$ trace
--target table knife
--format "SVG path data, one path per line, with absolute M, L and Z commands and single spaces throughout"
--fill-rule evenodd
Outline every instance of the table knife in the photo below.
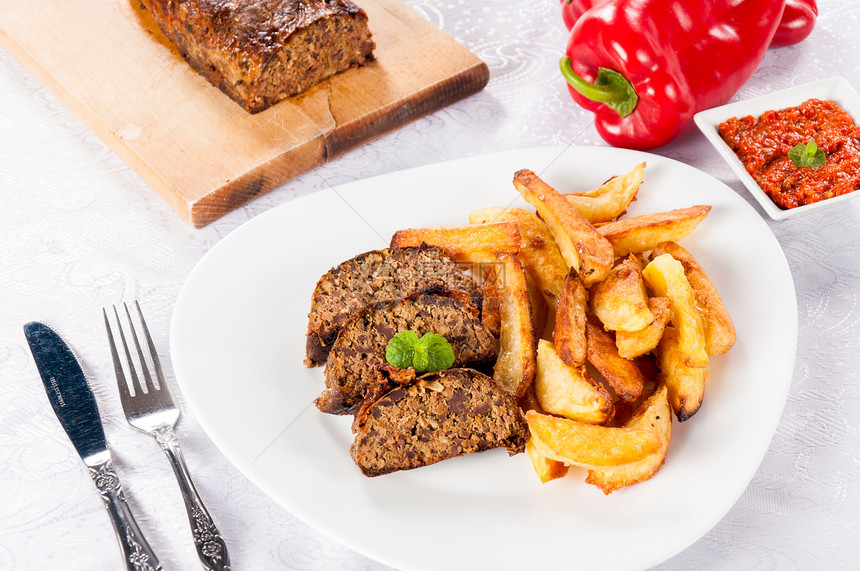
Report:
M 45 324 L 38 322 L 30 322 L 24 325 L 24 332 L 49 400 L 62 426 L 88 469 L 112 522 L 128 571 L 160 571 L 161 566 L 135 520 L 126 501 L 121 483 L 114 469 L 94 395 L 74 354 L 58 334 Z

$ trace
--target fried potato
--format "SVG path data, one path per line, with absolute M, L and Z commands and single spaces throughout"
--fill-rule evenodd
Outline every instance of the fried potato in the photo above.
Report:
M 705 387 L 709 374 L 705 367 L 690 367 L 685 364 L 685 354 L 680 342 L 679 332 L 673 327 L 667 325 L 657 351 L 658 363 L 661 370 L 660 376 L 668 390 L 669 404 L 680 422 L 684 422 L 694 415 L 702 405 Z
M 672 315 L 668 298 L 662 297 L 649 297 L 648 306 L 654 318 L 651 323 L 638 331 L 616 331 L 615 340 L 619 355 L 627 359 L 632 359 L 650 352 L 657 346 L 662 336 L 665 327 Z
M 496 264 L 485 264 L 481 266 L 482 278 L 482 298 L 481 319 L 484 325 L 488 327 L 492 333 L 497 339 L 500 335 L 501 329 L 501 303 L 502 295 L 498 267 Z
M 656 431 L 594 425 L 549 415 L 541 414 L 535 411 L 528 411 L 526 418 L 534 445 L 542 455 L 569 465 L 576 465 L 589 468 L 611 466 L 639 461 L 658 450 L 662 443 Z
M 536 369 L 536 338 L 532 318 L 531 309 L 525 272 L 520 262 L 514 254 L 498 253 L 495 258 L 501 263 L 500 272 L 500 313 L 501 325 L 498 356 L 494 369 L 493 379 L 509 393 L 518 397 L 523 395 L 526 389 L 534 380 Z
M 672 314 L 671 321 L 677 330 L 686 365 L 690 367 L 706 367 L 708 360 L 705 341 L 703 320 L 696 306 L 696 299 L 692 288 L 685 275 L 683 265 L 667 253 L 654 258 L 643 270 L 643 277 L 648 287 L 658 296 L 669 298 Z
M 470 223 L 476 224 L 507 221 L 517 223 L 521 234 L 520 248 L 518 256 L 531 280 L 539 290 L 551 310 L 555 310 L 565 277 L 569 269 L 545 223 L 534 214 L 524 209 L 512 208 L 491 207 L 474 211 L 469 216 Z
M 526 444 L 526 451 L 529 456 L 535 471 L 542 483 L 564 477 L 568 472 L 568 466 L 561 462 L 543 456 L 537 449 L 534 443 L 529 440 Z M 536 396 L 534 384 L 526 389 L 525 394 L 517 400 L 521 409 L 524 414 L 530 410 L 534 410 L 540 413 L 544 412 L 539 403 Z
M 587 300 L 588 293 L 584 285 L 576 274 L 575 270 L 571 269 L 565 280 L 558 304 L 553 332 L 553 343 L 562 361 L 570 367 L 582 367 L 586 361 L 586 339 L 585 332 Z
M 527 284 L 532 314 L 533 328 L 536 339 L 541 337 L 542 333 L 546 327 L 549 317 L 549 308 L 547 303 L 537 286 L 526 271 Z
M 685 248 L 674 242 L 662 242 L 654 250 L 651 256 L 655 257 L 664 254 L 669 254 L 683 265 L 685 275 L 691 286 L 695 295 L 697 307 L 704 320 L 704 330 L 707 355 L 725 354 L 736 342 L 736 335 L 733 323 L 723 303 L 715 286 L 702 268 L 692 255 Z
M 514 222 L 497 222 L 494 223 L 458 226 L 398 230 L 392 237 L 390 245 L 394 247 L 416 247 L 424 244 L 441 248 L 455 260 L 476 263 L 495 262 L 495 252 L 503 252 L 515 254 L 519 251 L 521 237 L 518 225 Z
M 691 207 L 664 212 L 626 218 L 603 224 L 597 227 L 598 232 L 612 244 L 615 256 L 619 257 L 634 253 L 639 253 L 651 250 L 661 242 L 670 241 L 678 241 L 691 232 L 709 213 L 711 206 L 707 205 L 700 205 Z
M 542 483 L 546 483 L 553 480 L 562 478 L 568 474 L 569 467 L 562 462 L 548 458 L 539 451 L 533 439 L 529 439 L 526 444 L 525 449 L 530 459 L 535 472 Z
M 594 227 L 557 191 L 538 177 L 533 171 L 521 170 L 514 174 L 514 185 L 526 201 L 533 205 L 540 216 L 545 222 L 567 265 L 576 269 L 584 284 L 589 285 L 603 280 L 610 270 L 613 260 L 612 245 L 596 231 Z
M 671 437 L 672 426 L 671 417 L 672 412 L 668 402 L 666 385 L 661 385 L 643 404 L 630 420 L 624 425 L 625 429 L 650 430 L 656 433 L 660 439 L 661 444 L 659 449 L 641 460 L 635 462 L 589 470 L 585 481 L 598 487 L 607 495 L 617 490 L 649 479 L 663 466 Z
M 630 255 L 618 264 L 614 266 L 605 280 L 592 286 L 589 292 L 589 300 L 592 311 L 608 329 L 616 331 L 635 331 L 643 328 L 653 321 L 654 317 L 648 306 L 648 298 L 639 262 L 634 256 Z
M 645 161 L 623 175 L 614 177 L 596 189 L 579 193 L 570 193 L 563 196 L 588 220 L 593 223 L 609 221 L 623 214 L 626 210 L 629 204 L 635 197 L 644 177 Z
M 642 393 L 645 377 L 634 362 L 619 356 L 614 338 L 603 330 L 599 323 L 590 318 L 586 324 L 587 352 L 587 359 L 601 374 L 612 389 L 622 400 L 631 401 L 639 397 Z
M 569 367 L 561 360 L 552 343 L 539 339 L 537 357 L 537 371 L 534 388 L 537 399 L 542 409 L 550 413 L 591 424 L 602 424 L 609 420 L 613 411 L 612 399 L 604 387 L 589 379 L 584 367 Z

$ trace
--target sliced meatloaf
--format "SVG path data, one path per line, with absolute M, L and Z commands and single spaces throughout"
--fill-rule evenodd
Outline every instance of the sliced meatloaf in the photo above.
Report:
M 460 368 L 425 374 L 408 386 L 395 388 L 371 404 L 364 405 L 356 419 L 356 436 L 351 448 L 351 456 L 366 476 L 377 476 L 395 471 L 416 468 L 457 456 L 503 446 L 512 454 L 522 451 L 529 436 L 528 427 L 521 415 L 516 401 L 489 377 L 475 370 Z
M 316 401 L 317 408 L 323 412 L 337 414 L 353 414 L 377 379 L 376 367 L 385 362 L 385 352 L 389 340 L 400 331 L 411 330 L 420 337 L 427 333 L 437 333 L 444 336 L 452 346 L 455 357 L 454 367 L 470 366 L 479 367 L 493 364 L 496 356 L 496 342 L 491 332 L 481 321 L 478 309 L 470 303 L 471 298 L 459 292 L 419 292 L 398 300 L 378 302 L 362 309 L 346 322 L 339 333 L 326 362 L 325 373 L 326 388 Z
M 374 47 L 365 12 L 349 0 L 141 0 L 164 33 L 176 46 L 187 62 L 204 77 L 249 112 L 256 113 L 285 98 L 299 93 L 331 75 L 373 59 L 372 51 Z
M 349 317 L 365 306 L 374 302 L 398 299 L 418 290 L 438 288 L 464 292 L 479 302 L 480 292 L 473 279 L 464 273 L 456 263 L 437 248 L 420 247 L 416 248 L 391 248 L 366 252 L 342 263 L 321 277 L 313 293 L 310 312 L 308 316 L 308 326 L 305 363 L 310 367 L 324 364 L 340 328 Z

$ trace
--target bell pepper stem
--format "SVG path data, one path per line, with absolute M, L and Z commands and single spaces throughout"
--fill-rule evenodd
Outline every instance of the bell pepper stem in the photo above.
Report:
M 603 103 L 617 111 L 623 118 L 632 113 L 638 102 L 638 97 L 631 83 L 621 73 L 605 68 L 600 68 L 597 79 L 594 83 L 589 82 L 574 72 L 572 68 L 572 59 L 568 56 L 564 56 L 560 61 L 561 72 L 568 84 L 584 97 L 593 101 Z

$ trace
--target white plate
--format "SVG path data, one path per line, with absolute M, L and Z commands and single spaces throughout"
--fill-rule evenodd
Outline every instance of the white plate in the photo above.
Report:
M 814 98 L 834 101 L 854 119 L 855 123 L 860 121 L 860 95 L 844 78 L 834 77 L 797 86 L 765 95 L 721 106 L 697 113 L 694 117 L 695 123 L 772 219 L 781 220 L 814 212 L 840 204 L 848 200 L 860 196 L 860 192 L 854 192 L 806 205 L 785 210 L 778 207 L 762 189 L 748 172 L 733 150 L 724 142 L 717 130 L 719 124 L 733 117 L 758 116 L 769 110 L 779 110 L 799 105 L 809 99 Z
M 784 405 L 792 376 L 797 329 L 795 294 L 791 275 L 779 245 L 762 218 L 732 190 L 699 170 L 663 157 L 621 149 L 577 147 L 525 149 L 428 166 L 343 185 L 284 204 L 246 223 L 216 245 L 191 273 L 178 298 L 171 325 L 171 348 L 176 378 L 191 409 L 215 444 L 258 486 L 294 514 L 340 542 L 383 563 L 402 569 L 548 568 L 560 565 L 582 568 L 641 569 L 660 563 L 696 541 L 721 519 L 748 485 L 767 449 Z M 520 203 L 510 181 L 516 168 L 531 168 L 562 190 L 586 190 L 644 160 L 648 162 L 644 183 L 629 213 L 638 214 L 705 203 L 713 205 L 711 213 L 684 243 L 710 273 L 735 321 L 739 342 L 727 355 L 714 358 L 703 409 L 683 425 L 676 424 L 665 467 L 651 480 L 607 496 L 583 482 L 584 472 L 576 468 L 564 479 L 541 486 L 525 453 L 511 458 L 501 449 L 454 459 L 419 469 L 369 479 L 361 475 L 349 456 L 351 417 L 324 416 L 310 404 L 323 388 L 322 370 L 303 367 L 307 310 L 316 281 L 330 267 L 361 252 L 385 246 L 396 228 L 465 223 L 472 208 Z

